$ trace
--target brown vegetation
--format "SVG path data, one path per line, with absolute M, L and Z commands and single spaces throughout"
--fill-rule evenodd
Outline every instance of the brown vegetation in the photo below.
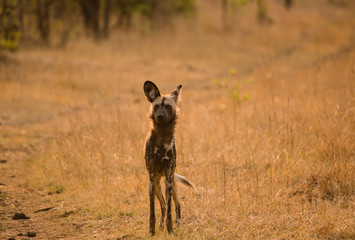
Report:
M 153 80 L 164 93 L 182 83 L 181 116 L 176 131 L 177 171 L 194 182 L 199 191 L 198 195 L 182 187 L 179 194 L 183 210 L 181 226 L 174 229 L 179 239 L 355 239 L 354 201 L 355 187 L 355 32 L 354 5 L 349 3 L 348 7 L 334 6 L 324 1 L 295 2 L 291 11 L 284 9 L 282 4 L 272 2 L 268 12 L 273 19 L 272 25 L 258 25 L 254 12 L 241 12 L 235 16 L 236 27 L 227 31 L 215 19 L 221 19 L 210 0 L 208 4 L 196 6 L 204 13 L 197 16 L 196 23 L 188 30 L 177 25 L 173 30 L 145 34 L 133 32 L 112 33 L 109 40 L 98 44 L 84 39 L 69 43 L 66 49 L 24 49 L 0 61 L 0 158 L 8 161 L 0 164 L 0 182 L 7 186 L 0 186 L 0 238 L 16 236 L 20 232 L 36 232 L 39 239 L 54 239 L 62 237 L 69 239 L 146 239 L 148 235 L 148 179 L 143 156 L 143 143 L 149 124 L 146 115 L 149 106 L 141 89 L 145 80 Z M 10 218 L 17 212 L 24 212 L 31 219 L 15 221 Z M 167 232 L 157 231 L 156 239 L 168 238 Z M 55 207 L 44 211 L 33 212 L 50 207 Z

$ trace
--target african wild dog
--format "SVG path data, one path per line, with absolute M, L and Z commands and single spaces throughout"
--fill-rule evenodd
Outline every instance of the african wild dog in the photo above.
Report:
M 164 219 L 166 213 L 166 222 L 168 233 L 173 233 L 171 210 L 171 196 L 174 200 L 176 213 L 176 224 L 179 225 L 179 221 L 181 217 L 181 210 L 177 195 L 177 191 L 175 178 L 190 187 L 194 188 L 193 184 L 183 177 L 175 173 L 176 161 L 176 154 L 174 133 L 178 115 L 178 110 L 177 103 L 182 85 L 180 85 L 169 95 L 165 95 L 161 96 L 158 88 L 153 82 L 147 81 L 144 84 L 144 92 L 147 99 L 151 104 L 149 114 L 152 124 L 152 129 L 148 132 L 145 143 L 145 155 L 146 167 L 149 173 L 149 190 L 150 208 L 149 231 L 152 236 L 155 234 L 155 224 L 154 195 L 158 198 L 161 208 L 161 216 L 160 227 L 164 228 Z M 165 180 L 167 207 L 161 190 L 160 180 L 163 175 Z

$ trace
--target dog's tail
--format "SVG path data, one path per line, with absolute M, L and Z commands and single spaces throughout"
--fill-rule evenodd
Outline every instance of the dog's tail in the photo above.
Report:
M 184 177 L 176 173 L 175 174 L 175 178 L 185 185 L 186 186 L 190 187 L 191 188 L 196 192 L 198 192 L 196 188 L 193 183 L 188 180 Z

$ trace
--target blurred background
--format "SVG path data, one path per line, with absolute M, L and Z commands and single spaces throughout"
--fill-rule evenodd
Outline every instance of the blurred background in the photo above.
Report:
M 148 235 L 148 178 L 143 156 L 143 143 L 150 126 L 147 116 L 149 105 L 143 94 L 143 84 L 147 79 L 155 82 L 162 93 L 169 93 L 182 83 L 182 100 L 179 104 L 181 112 L 176 131 L 177 165 L 176 172 L 185 176 L 197 186 L 198 194 L 179 185 L 179 194 L 182 206 L 182 225 L 175 229 L 177 239 L 355 239 L 355 47 L 355 1 L 337 0 L 61 0 L 0 0 L 0 238 L 6 239 L 33 231 L 42 239 L 146 239 Z M 31 219 L 18 221 L 12 219 L 13 213 L 24 212 Z M 156 239 L 168 239 L 167 231 L 157 230 Z M 157 219 L 161 212 L 156 208 Z
M 136 31 L 143 35 L 159 30 L 175 30 L 179 28 L 205 32 L 212 31 L 235 31 L 248 24 L 242 22 L 257 22 L 261 24 L 271 24 L 275 23 L 279 25 L 285 20 L 279 16 L 289 14 L 302 8 L 321 7 L 328 5 L 332 8 L 342 8 L 353 7 L 352 2 L 341 0 L 317 1 L 297 0 L 280 0 L 276 1 L 258 0 L 209 0 L 205 1 L 193 0 L 169 0 L 165 1 L 157 0 L 90 0 L 86 1 L 78 0 L 41 0 L 35 1 L 13 0 L 1 0 L 0 22 L 1 30 L 0 35 L 1 47 L 6 49 L 15 50 L 22 45 L 65 47 L 69 41 L 74 41 L 80 38 L 87 37 L 97 40 L 103 40 L 120 31 L 120 36 L 130 31 Z

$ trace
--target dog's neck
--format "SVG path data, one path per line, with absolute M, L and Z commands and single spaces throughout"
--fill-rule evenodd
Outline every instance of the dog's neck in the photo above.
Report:
M 162 125 L 158 125 L 154 120 L 152 121 L 153 125 L 153 128 L 151 129 L 151 133 L 155 140 L 157 146 L 163 146 L 166 144 L 170 144 L 174 138 L 174 135 L 176 123 L 176 119 L 175 119 L 170 122 L 166 124 Z

